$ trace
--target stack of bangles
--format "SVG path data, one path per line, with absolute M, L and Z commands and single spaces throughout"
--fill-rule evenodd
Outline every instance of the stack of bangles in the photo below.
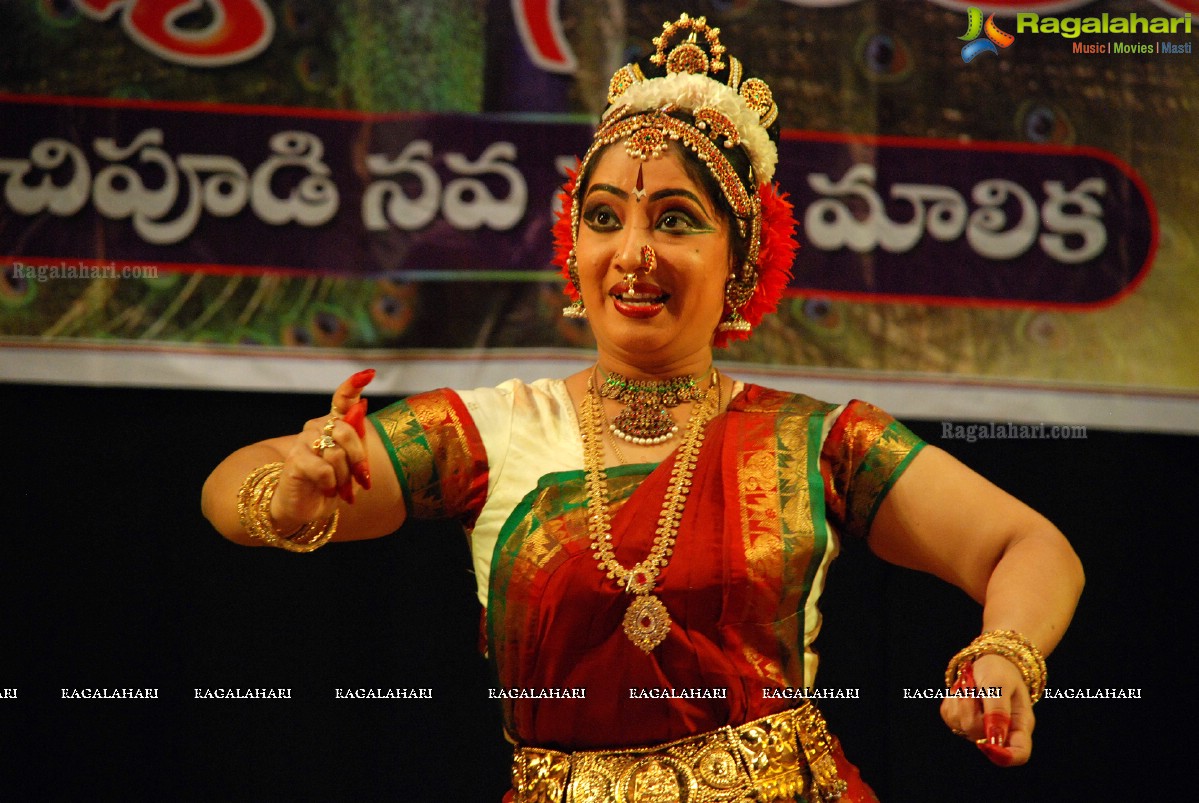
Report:
M 326 520 L 306 523 L 290 534 L 279 533 L 270 514 L 271 503 L 282 473 L 283 463 L 275 462 L 258 467 L 248 476 L 239 490 L 237 508 L 241 524 L 249 535 L 267 545 L 293 552 L 310 552 L 329 542 L 336 530 L 339 514 L 336 510 Z
M 982 655 L 995 654 L 1006 658 L 1017 667 L 1030 694 L 1031 702 L 1035 704 L 1042 696 L 1046 686 L 1047 670 L 1044 658 L 1036 646 L 1019 633 L 1009 630 L 992 630 L 979 636 L 950 660 L 945 677 L 946 687 L 953 687 L 958 680 L 964 668 Z

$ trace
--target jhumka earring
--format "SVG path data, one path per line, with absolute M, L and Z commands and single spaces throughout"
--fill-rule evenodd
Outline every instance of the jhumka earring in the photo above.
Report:
M 574 320 L 582 320 L 587 318 L 587 312 L 582 299 L 576 258 L 572 249 L 567 261 L 569 278 L 577 297 L 568 305 L 562 309 L 563 318 Z
M 582 320 L 587 318 L 587 312 L 584 306 L 581 298 L 578 298 L 562 309 L 562 314 L 564 318 L 575 320 Z
M 741 311 L 754 296 L 759 281 L 758 266 L 762 233 L 761 195 L 754 197 L 752 201 L 753 214 L 750 223 L 748 242 L 748 254 L 739 272 L 729 277 L 725 290 L 726 303 L 729 309 L 729 315 L 717 326 L 717 331 L 728 333 L 732 332 L 745 333 L 752 331 L 753 325 L 742 316 Z M 738 225 L 743 225 L 744 221 L 738 220 Z M 742 237 L 747 233 L 742 229 Z
M 721 321 L 717 328 L 722 332 L 748 332 L 752 330 L 752 325 L 742 317 L 740 311 L 752 296 L 756 288 L 758 276 L 751 263 L 747 261 L 743 267 L 740 275 L 731 276 L 726 284 L 725 295 L 727 305 L 730 311 L 728 317 Z

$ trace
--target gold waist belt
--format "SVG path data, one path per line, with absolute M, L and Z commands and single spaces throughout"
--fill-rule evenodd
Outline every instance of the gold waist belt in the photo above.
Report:
M 833 756 L 834 742 L 819 711 L 808 701 L 801 706 L 736 727 L 727 727 L 661 745 L 617 751 L 582 751 L 570 753 L 523 746 L 516 747 L 512 770 L 515 803 L 724 803 L 732 801 L 762 802 L 792 800 L 797 795 L 809 795 L 808 800 L 837 801 L 847 786 L 838 776 Z

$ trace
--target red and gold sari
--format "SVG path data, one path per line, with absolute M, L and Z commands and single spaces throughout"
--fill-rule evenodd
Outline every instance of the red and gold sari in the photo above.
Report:
M 630 597 L 600 570 L 591 550 L 577 424 L 561 383 L 510 384 L 499 389 L 464 393 L 441 391 L 408 399 L 374 416 L 391 453 L 413 516 L 458 516 L 489 560 L 487 588 L 488 639 L 500 687 L 511 690 L 584 690 L 585 696 L 514 696 L 504 700 L 504 727 L 516 742 L 561 750 L 616 749 L 660 743 L 754 720 L 796 705 L 778 690 L 812 688 L 818 659 L 810 646 L 821 628 L 817 602 L 841 536 L 864 537 L 883 497 L 923 443 L 880 410 L 858 401 L 840 408 L 805 397 L 749 385 L 709 424 L 672 555 L 653 592 L 668 609 L 672 624 L 664 641 L 647 654 L 631 642 L 621 626 Z M 673 460 L 661 464 L 610 467 L 607 471 L 614 547 L 619 563 L 632 566 L 649 552 Z M 535 480 L 502 514 L 487 510 L 492 494 L 517 498 L 494 473 L 513 474 L 514 461 L 536 465 Z M 660 698 L 643 690 L 721 690 L 722 694 Z M 478 531 L 483 522 L 501 522 L 495 534 Z M 505 413 L 483 412 L 498 403 Z M 521 437 L 530 428 L 542 437 Z

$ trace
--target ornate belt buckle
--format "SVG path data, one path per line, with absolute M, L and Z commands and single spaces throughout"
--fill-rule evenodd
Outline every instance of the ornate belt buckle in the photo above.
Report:
M 790 799 L 805 792 L 806 780 L 804 771 L 805 763 L 801 760 L 795 726 L 790 711 L 780 715 L 775 715 L 742 728 L 739 732 L 740 744 L 755 787 L 763 796 L 763 801 Z
M 644 757 L 628 766 L 617 781 L 617 799 L 621 803 L 693 803 L 698 783 L 686 765 L 669 755 L 654 754 Z

